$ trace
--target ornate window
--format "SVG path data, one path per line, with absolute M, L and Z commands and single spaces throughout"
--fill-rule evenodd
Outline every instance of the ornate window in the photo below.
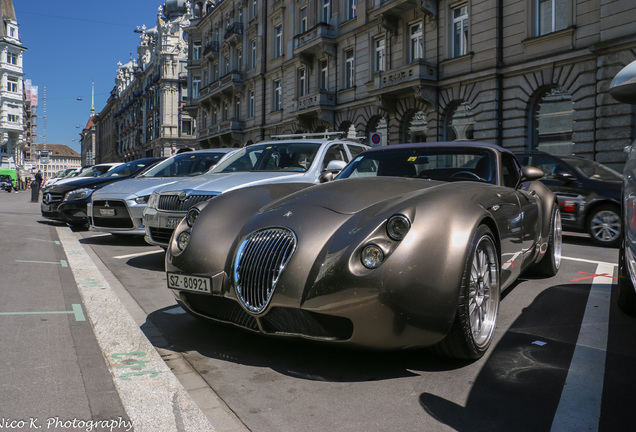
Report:
M 410 50 L 409 48 L 410 61 L 412 62 L 417 59 L 423 58 L 423 27 L 421 22 L 410 26 Z

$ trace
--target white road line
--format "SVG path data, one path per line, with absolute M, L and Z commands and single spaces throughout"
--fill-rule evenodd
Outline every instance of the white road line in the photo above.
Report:
M 612 284 L 606 275 L 613 275 L 615 264 L 605 263 L 599 263 L 595 272 L 596 276 L 593 280 L 578 338 L 559 404 L 551 428 L 551 432 L 566 432 L 597 431 L 600 418 L 608 333 L 611 290 Z
M 214 429 L 200 409 L 134 321 L 108 283 L 70 229 L 57 227 L 57 233 L 64 249 L 86 312 L 109 369 L 123 405 L 133 424 L 134 430 L 138 432 L 178 430 L 195 431 L 210 431 Z
M 562 259 L 574 261 L 589 263 L 600 265 L 602 264 L 616 267 L 617 265 L 618 267 L 618 263 L 611 263 L 599 261 L 583 259 L 581 258 L 568 257 L 562 256 Z
M 112 257 L 115 259 L 123 259 L 137 257 L 146 255 L 155 254 L 160 251 L 160 249 L 156 249 L 158 250 L 155 250 L 130 254 Z

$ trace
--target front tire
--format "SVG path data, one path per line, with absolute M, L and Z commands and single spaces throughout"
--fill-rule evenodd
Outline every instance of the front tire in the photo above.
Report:
M 606 247 L 619 247 L 622 230 L 622 222 L 619 208 L 612 205 L 603 205 L 594 208 L 587 218 L 587 231 L 590 235 L 593 242 L 598 245 Z
M 551 215 L 550 232 L 547 249 L 543 257 L 533 268 L 533 272 L 539 276 L 548 277 L 556 276 L 560 267 L 562 248 L 562 229 L 560 213 L 558 205 L 554 204 Z
M 467 360 L 475 360 L 481 358 L 488 349 L 492 341 L 497 320 L 500 297 L 500 264 L 493 234 L 487 226 L 481 225 L 474 234 L 470 244 L 469 254 L 465 262 L 456 315 L 449 334 L 433 348 L 439 353 L 449 357 Z

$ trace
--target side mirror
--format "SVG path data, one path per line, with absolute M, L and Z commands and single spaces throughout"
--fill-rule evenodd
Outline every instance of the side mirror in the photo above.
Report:
M 575 180 L 575 176 L 571 173 L 567 171 L 563 170 L 555 170 L 553 173 L 552 177 L 556 180 L 558 180 L 567 182 Z
M 320 183 L 324 183 L 332 181 L 334 177 L 333 173 L 329 171 L 323 171 L 319 177 L 319 181 Z
M 524 166 L 521 170 L 522 177 L 522 181 L 531 181 L 538 180 L 544 177 L 544 173 L 542 169 L 532 166 Z
M 333 160 L 328 163 L 326 170 L 333 173 L 341 171 L 347 164 L 345 161 L 339 160 Z

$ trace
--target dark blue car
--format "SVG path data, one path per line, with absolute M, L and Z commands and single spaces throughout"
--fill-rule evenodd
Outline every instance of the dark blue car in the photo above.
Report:
M 542 152 L 516 154 L 522 165 L 531 165 L 541 168 L 546 175 L 541 181 L 557 195 L 562 219 L 562 225 L 565 230 L 588 233 L 594 243 L 607 247 L 619 247 L 622 232 L 621 209 L 621 192 L 623 175 L 611 169 L 600 163 L 576 156 L 558 156 Z
M 151 166 L 166 158 L 158 157 L 140 159 L 122 164 L 101 175 L 95 176 L 79 177 L 59 182 L 43 189 L 41 205 L 41 213 L 45 218 L 64 222 L 73 227 L 88 227 L 87 205 L 94 191 L 114 182 L 130 178 L 135 176 Z

